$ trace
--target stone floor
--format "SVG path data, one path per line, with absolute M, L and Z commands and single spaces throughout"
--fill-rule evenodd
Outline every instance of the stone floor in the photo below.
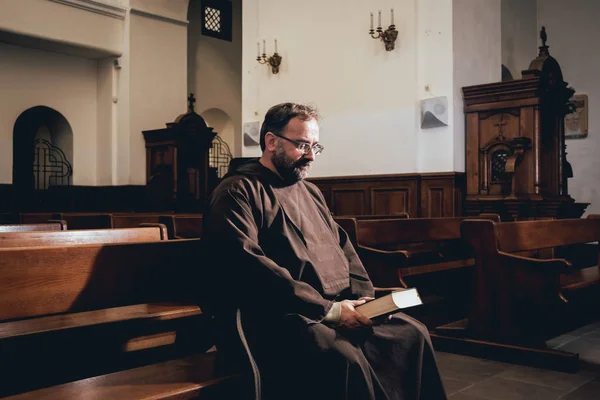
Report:
M 577 373 L 566 373 L 533 368 L 441 352 L 437 353 L 438 362 L 449 399 L 454 400 L 470 400 L 485 399 L 510 400 L 533 399 L 537 400 L 554 399 L 577 400 L 592 400 L 600 399 L 600 321 L 560 336 L 548 342 L 549 347 L 579 353 L 582 366 Z

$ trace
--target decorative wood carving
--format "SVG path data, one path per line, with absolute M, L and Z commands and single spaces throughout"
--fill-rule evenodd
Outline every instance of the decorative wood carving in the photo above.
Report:
M 194 112 L 194 105 L 195 99 L 190 95 L 188 113 L 180 115 L 173 123 L 167 123 L 167 128 L 144 131 L 143 134 L 146 142 L 147 160 L 147 183 L 149 192 L 158 208 L 182 211 L 202 211 L 205 200 L 212 188 L 210 182 L 218 182 L 215 169 L 209 169 L 209 151 L 216 133 L 206 123 L 202 117 Z
M 466 170 L 467 182 L 466 215 L 478 215 L 483 212 L 502 213 L 501 209 L 512 214 L 503 214 L 503 219 L 534 218 L 544 216 L 561 217 L 553 213 L 570 205 L 581 209 L 568 194 L 567 179 L 570 167 L 566 159 L 564 140 L 564 116 L 568 109 L 569 99 L 574 91 L 564 82 L 561 69 L 557 61 L 549 55 L 548 48 L 544 41 L 538 56 L 523 73 L 522 79 L 467 87 L 463 88 L 466 122 Z

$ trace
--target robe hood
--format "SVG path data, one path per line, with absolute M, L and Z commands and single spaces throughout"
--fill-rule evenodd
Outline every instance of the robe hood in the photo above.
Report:
M 253 178 L 257 178 L 266 183 L 279 187 L 292 185 L 298 182 L 286 183 L 280 176 L 261 164 L 258 158 L 240 158 L 231 160 L 227 174 L 222 178 L 225 179 L 235 176 L 243 176 Z

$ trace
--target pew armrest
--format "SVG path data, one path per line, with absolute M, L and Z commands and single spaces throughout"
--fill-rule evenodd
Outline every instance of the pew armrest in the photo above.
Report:
M 358 252 L 361 257 L 377 258 L 378 260 L 385 261 L 396 264 L 397 263 L 404 264 L 410 257 L 409 251 L 401 250 L 383 250 L 370 247 L 358 244 L 357 249 L 358 247 Z M 403 265 L 395 265 L 395 267 L 401 266 Z
M 392 288 L 397 287 L 408 288 L 402 277 L 402 270 L 408 266 L 408 255 L 406 251 L 400 250 L 391 251 L 376 249 L 358 244 L 357 249 L 358 254 L 371 280 L 375 286 L 383 288 Z
M 504 265 L 509 265 L 513 268 L 517 269 L 526 270 L 554 271 L 557 273 L 568 273 L 573 270 L 570 262 L 564 259 L 539 259 L 517 255 L 500 251 L 498 251 L 498 256 Z

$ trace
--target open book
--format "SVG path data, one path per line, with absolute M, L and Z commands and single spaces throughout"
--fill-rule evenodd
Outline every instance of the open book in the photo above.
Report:
M 387 295 L 368 302 L 355 308 L 360 313 L 369 318 L 374 318 L 394 313 L 402 309 L 423 304 L 416 288 L 410 288 L 394 292 Z

